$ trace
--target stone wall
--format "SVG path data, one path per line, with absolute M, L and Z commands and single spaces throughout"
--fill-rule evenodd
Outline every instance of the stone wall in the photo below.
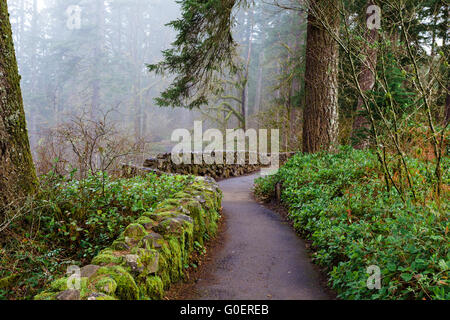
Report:
M 68 277 L 62 278 L 53 282 L 48 290 L 35 297 L 36 300 L 154 300 L 163 298 L 164 291 L 170 284 L 181 280 L 184 276 L 185 266 L 189 264 L 191 255 L 199 245 L 203 245 L 204 240 L 214 236 L 217 230 L 217 224 L 220 217 L 222 194 L 215 181 L 209 178 L 198 177 L 188 188 L 159 204 L 154 211 L 143 214 L 135 223 L 129 225 L 121 235 L 110 247 L 103 250 L 92 260 L 91 264 L 81 268 L 79 289 L 68 288 Z
M 191 161 L 191 164 L 175 164 L 172 160 L 172 155 L 169 153 L 161 154 L 154 158 L 147 159 L 144 163 L 144 170 L 154 170 L 168 173 L 185 174 L 189 174 L 197 176 L 208 176 L 218 180 L 245 175 L 255 172 L 267 166 L 261 163 L 261 157 L 270 157 L 270 154 L 252 154 L 257 156 L 256 165 L 253 161 L 249 162 L 250 153 L 246 152 L 241 154 L 241 155 L 244 160 L 244 164 L 227 164 L 225 152 L 223 155 L 223 164 L 208 164 L 202 161 L 202 164 L 194 164 L 194 158 L 200 155 L 199 153 L 191 153 L 190 157 Z M 285 163 L 288 159 L 297 153 L 280 153 L 279 158 L 280 166 Z M 234 159 L 238 159 L 238 152 L 233 152 Z M 212 157 L 216 156 L 213 152 Z

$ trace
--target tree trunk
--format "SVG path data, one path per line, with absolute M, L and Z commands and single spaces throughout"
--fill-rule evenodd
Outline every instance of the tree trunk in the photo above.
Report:
M 329 150 L 337 143 L 338 129 L 338 66 L 339 50 L 338 45 L 333 39 L 329 32 L 322 27 L 321 22 L 328 24 L 332 32 L 339 32 L 339 16 L 336 12 L 337 0 L 323 1 L 315 0 L 310 3 L 311 8 L 308 16 L 305 83 L 306 105 L 304 111 L 303 142 L 303 152 L 312 153 L 322 150 Z
M 259 113 L 261 110 L 262 93 L 263 73 L 263 71 L 264 51 L 263 53 L 262 51 L 259 57 L 259 64 L 258 77 L 257 88 L 255 106 L 255 113 Z
M 248 45 L 247 46 L 247 57 L 245 65 L 243 84 L 241 99 L 241 111 L 244 119 L 242 125 L 245 131 L 247 127 L 247 122 L 248 100 L 248 89 L 249 71 L 251 59 L 252 49 L 252 38 L 254 27 L 254 13 L 252 9 L 251 14 L 251 20 L 249 23 L 249 28 L 247 38 Z
M 450 121 L 450 95 L 448 92 L 446 98 L 445 115 L 445 125 L 448 125 Z M 450 90 L 450 86 L 447 88 L 449 92 Z
M 358 80 L 362 91 L 368 91 L 372 90 L 375 84 L 375 75 L 378 55 L 378 51 L 374 48 L 373 44 L 378 40 L 378 31 L 374 29 L 372 30 L 367 30 L 366 35 L 366 42 L 363 53 L 365 56 L 365 60 L 361 68 L 361 72 Z M 353 124 L 352 133 L 352 139 L 354 148 L 359 149 L 364 149 L 368 147 L 370 141 L 368 134 L 370 129 L 370 125 L 369 121 L 364 114 L 365 109 L 363 99 L 359 96 L 356 112 L 356 117 Z M 367 7 L 374 4 L 373 0 L 368 0 Z M 369 14 L 365 17 L 368 18 Z
M 1 1 L 0 4 L 0 216 L 3 208 L 14 200 L 32 193 L 37 188 L 37 179 L 32 159 L 28 137 L 24 110 L 20 86 L 20 78 L 16 61 L 11 28 L 6 1 Z

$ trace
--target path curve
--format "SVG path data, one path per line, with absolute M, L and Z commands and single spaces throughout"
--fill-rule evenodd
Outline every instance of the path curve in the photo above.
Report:
M 223 237 L 223 244 L 207 263 L 207 271 L 195 285 L 192 296 L 187 299 L 206 300 L 263 300 L 267 299 L 282 300 L 308 300 L 327 299 L 331 298 L 321 283 L 319 273 L 312 264 L 306 250 L 305 244 L 295 233 L 289 224 L 282 219 L 280 215 L 266 208 L 254 200 L 252 190 L 254 180 L 259 175 L 252 175 L 225 180 L 219 183 L 224 193 L 223 212 L 226 218 L 226 224 Z

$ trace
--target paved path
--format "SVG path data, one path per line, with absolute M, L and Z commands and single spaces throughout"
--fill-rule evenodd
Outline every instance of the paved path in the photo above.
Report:
M 304 243 L 278 214 L 266 208 L 254 200 L 252 193 L 253 182 L 257 175 L 229 179 L 219 183 L 224 193 L 223 209 L 227 221 L 223 236 L 224 242 L 208 263 L 206 274 L 195 285 L 192 299 L 207 300 L 228 299 L 232 300 L 255 299 L 293 300 L 330 299 L 331 297 L 323 287 L 318 273 L 310 261 Z

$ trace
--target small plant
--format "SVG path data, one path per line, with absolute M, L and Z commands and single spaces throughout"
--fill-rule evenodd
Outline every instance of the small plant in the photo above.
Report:
M 201 244 L 197 241 L 194 242 L 194 247 L 197 252 L 201 254 L 206 254 L 206 248 Z
M 158 176 L 154 174 L 128 179 L 115 179 L 103 172 L 89 173 L 85 179 L 77 180 L 74 172 L 66 178 L 51 172 L 41 178 L 41 191 L 36 197 L 25 204 L 21 211 L 25 212 L 19 219 L 13 220 L 4 231 L 0 233 L 0 281 L 14 275 L 14 283 L 9 283 L 7 289 L 0 287 L 0 299 L 27 299 L 32 297 L 52 279 L 65 272 L 68 264 L 85 264 L 101 250 L 111 244 L 124 228 L 145 212 L 150 212 L 161 201 L 180 191 L 193 182 L 193 176 Z
M 442 197 L 441 202 L 437 203 L 432 193 L 434 178 L 432 166 L 414 159 L 407 159 L 415 183 L 418 187 L 416 192 L 417 202 L 403 202 L 398 192 L 392 190 L 386 191 L 383 172 L 379 167 L 376 155 L 369 151 L 357 151 L 351 148 L 344 147 L 336 154 L 299 154 L 290 160 L 276 175 L 258 180 L 255 187 L 255 192 L 259 197 L 267 200 L 273 197 L 276 183 L 282 184 L 282 202 L 289 210 L 289 216 L 297 230 L 312 241 L 313 257 L 315 262 L 326 268 L 331 286 L 337 291 L 340 298 L 347 299 L 450 299 L 449 272 L 450 256 L 448 238 L 450 224 L 448 220 L 449 197 Z M 370 290 L 367 286 L 368 275 L 366 269 L 373 264 L 381 269 L 382 285 L 381 290 Z M 450 160 L 446 158 L 443 165 L 445 173 L 443 179 L 445 187 L 450 184 Z

